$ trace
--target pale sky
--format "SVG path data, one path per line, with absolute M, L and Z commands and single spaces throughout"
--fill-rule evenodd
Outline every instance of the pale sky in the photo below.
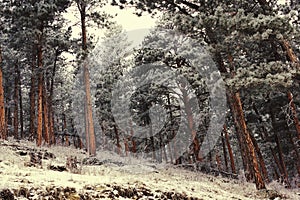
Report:
M 120 25 L 122 25 L 123 29 L 127 31 L 131 31 L 139 29 L 147 29 L 151 28 L 155 26 L 155 22 L 156 20 L 152 18 L 150 14 L 144 14 L 143 16 L 139 17 L 138 16 L 134 14 L 134 8 L 119 9 L 119 8 L 120 7 L 116 6 L 107 5 L 100 10 L 102 10 L 109 14 L 114 15 L 112 16 L 118 15 L 112 20 L 115 21 Z M 70 20 L 71 24 L 79 23 L 78 24 L 77 26 L 72 28 L 75 36 L 76 35 L 81 31 L 80 27 L 80 23 L 79 14 L 76 6 L 73 6 L 68 9 L 68 12 L 63 16 L 67 19 Z M 101 36 L 105 30 L 101 29 L 93 28 L 95 30 L 88 30 L 96 34 L 96 36 Z
M 119 9 L 119 7 L 115 6 L 107 6 L 103 9 L 108 13 L 113 15 L 116 14 L 118 15 L 115 18 L 115 22 L 116 20 L 118 24 L 122 25 L 124 29 L 128 31 L 131 30 L 137 29 L 150 28 L 155 26 L 155 19 L 151 18 L 151 15 L 149 14 L 144 14 L 143 16 L 139 17 L 137 15 L 133 14 L 134 10 L 134 8 Z

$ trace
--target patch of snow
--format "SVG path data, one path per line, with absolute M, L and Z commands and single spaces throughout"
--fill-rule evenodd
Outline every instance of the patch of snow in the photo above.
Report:
M 241 199 L 245 200 L 258 199 L 264 199 L 267 197 L 262 195 L 255 189 L 255 185 L 251 183 L 247 183 L 242 180 L 234 180 L 206 175 L 199 172 L 193 172 L 186 170 L 175 168 L 167 164 L 157 164 L 146 160 L 133 157 L 122 157 L 112 152 L 102 151 L 98 151 L 96 158 L 104 163 L 100 165 L 84 165 L 79 162 L 88 157 L 84 151 L 69 147 L 54 146 L 50 148 L 45 147 L 37 148 L 34 143 L 26 141 L 17 142 L 12 140 L 8 141 L 0 141 L 0 191 L 5 188 L 14 189 L 22 187 L 29 188 L 38 188 L 45 189 L 50 186 L 72 187 L 78 191 L 82 191 L 84 187 L 101 185 L 102 188 L 107 184 L 115 184 L 124 187 L 134 187 L 132 188 L 145 187 L 154 192 L 159 191 L 166 192 L 173 191 L 193 197 L 197 197 L 201 199 Z M 25 164 L 30 161 L 29 155 L 21 156 L 17 154 L 14 146 L 26 147 L 35 151 L 44 151 L 55 154 L 55 158 L 44 160 L 43 158 L 41 167 L 29 167 Z M 79 173 L 72 173 L 68 171 L 54 171 L 48 169 L 49 165 L 66 165 L 66 159 L 71 156 L 76 156 L 79 163 Z M 289 190 L 279 186 L 278 184 L 272 183 L 267 188 L 276 191 L 289 199 L 299 199 L 300 190 Z

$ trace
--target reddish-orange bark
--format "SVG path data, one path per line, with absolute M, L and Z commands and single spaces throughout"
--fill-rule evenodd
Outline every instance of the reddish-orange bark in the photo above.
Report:
M 230 144 L 228 132 L 226 127 L 224 124 L 224 130 L 226 143 L 229 154 L 229 155 L 231 166 L 232 173 L 236 173 L 236 171 L 234 159 L 233 152 Z
M 0 48 L 0 138 L 5 139 L 7 138 L 7 131 L 6 127 L 5 112 L 4 96 L 3 81 L 2 62 L 2 55 L 1 46 Z

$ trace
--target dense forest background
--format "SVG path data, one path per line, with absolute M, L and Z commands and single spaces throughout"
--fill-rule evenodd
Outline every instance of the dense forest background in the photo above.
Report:
M 218 0 L 134 1 L 58 0 L 28 1 L 10 0 L 1 0 L 0 15 L 0 139 L 6 139 L 11 136 L 17 140 L 34 140 L 38 146 L 73 145 L 78 148 L 85 148 L 91 156 L 95 155 L 97 149 L 109 149 L 125 156 L 139 156 L 148 157 L 158 161 L 193 167 L 206 172 L 220 173 L 226 176 L 234 176 L 243 171 L 247 180 L 256 184 L 257 189 L 264 189 L 267 182 L 277 180 L 287 187 L 299 187 L 300 167 L 300 124 L 299 59 L 300 51 L 299 12 L 300 6 L 299 1 L 253 0 Z M 129 110 L 132 120 L 115 116 L 112 106 L 115 84 L 135 82 L 134 76 L 130 81 L 121 77 L 131 69 L 150 65 L 152 72 L 165 65 L 178 73 L 177 89 L 167 88 L 156 82 L 143 85 L 129 98 Z M 137 15 L 148 13 L 159 17 L 157 25 L 144 40 L 142 45 L 132 51 L 127 50 L 131 44 L 121 26 L 101 8 L 109 3 L 122 9 L 134 6 Z M 196 65 L 200 65 L 203 73 L 216 76 L 215 83 L 221 80 L 224 85 L 224 99 L 216 102 L 222 102 L 225 108 L 223 113 L 212 113 L 214 98 L 220 98 L 217 94 L 213 95 L 207 86 L 209 80 L 196 69 Z M 201 155 L 202 147 L 211 125 L 212 115 L 225 119 L 214 124 L 222 129 L 214 135 L 216 140 L 206 155 Z M 156 126 L 148 111 L 155 105 L 159 105 L 165 109 L 166 118 L 161 119 L 164 128 L 155 135 Z M 134 126 L 151 127 L 147 139 L 141 140 L 134 131 Z M 175 48 L 173 39 L 178 36 L 194 41 L 184 48 Z M 206 51 L 199 51 L 204 64 L 187 55 L 191 55 L 199 45 L 205 47 Z M 95 28 L 107 30 L 99 43 L 89 30 Z M 78 21 L 69 21 L 63 15 L 68 12 L 78 13 Z M 144 67 L 142 71 L 136 70 L 140 77 L 147 79 L 149 72 Z M 181 134 L 189 137 L 187 142 L 173 137 Z M 185 123 L 187 128 L 185 132 L 179 132 L 180 123 Z M 77 38 L 73 33 L 76 26 L 80 26 L 80 34 Z M 184 152 L 180 151 L 181 145 L 186 142 L 190 144 Z M 212 59 L 215 69 L 207 65 L 208 57 Z M 201 116 L 196 115 L 195 104 L 199 106 Z M 160 75 L 171 73 L 163 70 Z M 124 89 L 123 96 L 129 96 Z

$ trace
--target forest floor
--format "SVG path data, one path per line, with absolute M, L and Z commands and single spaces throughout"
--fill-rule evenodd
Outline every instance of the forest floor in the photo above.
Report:
M 0 140 L 0 200 L 27 199 L 51 199 L 56 200 L 63 199 L 76 200 L 99 199 L 202 199 L 228 200 L 233 199 L 247 200 L 260 199 L 300 199 L 300 189 L 289 190 L 277 183 L 272 183 L 268 185 L 268 189 L 263 191 L 257 191 L 254 184 L 245 182 L 240 180 L 217 177 L 182 169 L 166 164 L 159 164 L 149 161 L 132 157 L 123 157 L 111 152 L 101 151 L 97 152 L 97 157 L 89 159 L 85 152 L 69 147 L 65 147 L 57 146 L 49 148 L 43 147 L 38 149 L 34 143 L 24 141 L 18 142 L 13 140 L 5 141 Z M 75 157 L 78 163 L 73 162 Z

